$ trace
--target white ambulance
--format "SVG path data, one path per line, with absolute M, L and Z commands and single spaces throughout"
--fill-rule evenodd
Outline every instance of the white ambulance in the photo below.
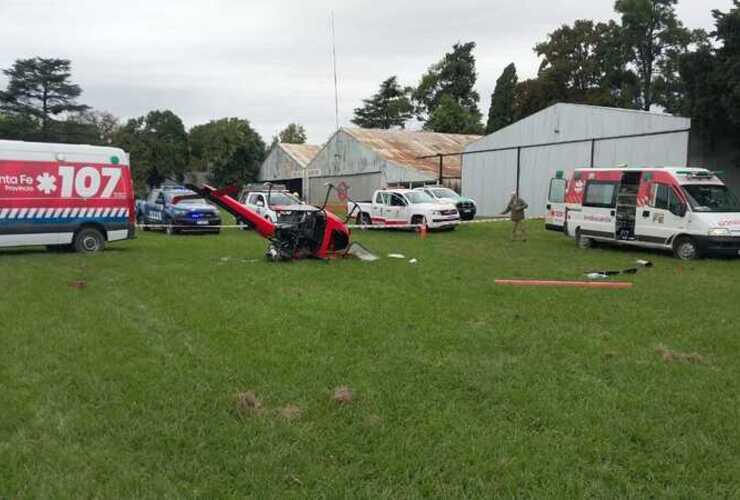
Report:
M 551 180 L 545 222 L 548 229 L 561 231 L 575 239 L 580 247 L 586 248 L 597 242 L 670 250 L 680 259 L 690 260 L 707 254 L 740 255 L 740 201 L 715 174 L 705 169 L 691 168 L 615 168 L 611 169 L 577 169 L 567 182 L 561 174 Z
M 91 253 L 103 250 L 107 242 L 134 238 L 135 217 L 134 196 L 128 155 L 119 148 L 78 145 L 38 143 L 0 140 L 0 247 L 43 245 L 55 248 L 67 248 L 86 253 Z

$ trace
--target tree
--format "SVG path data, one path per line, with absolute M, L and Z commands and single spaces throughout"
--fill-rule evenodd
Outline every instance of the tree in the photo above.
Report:
M 624 48 L 622 28 L 613 21 L 606 23 L 595 23 L 590 20 L 576 20 L 572 26 L 564 25 L 548 35 L 547 41 L 537 44 L 535 51 L 542 59 L 539 71 L 539 77 L 548 79 L 551 85 L 556 88 L 559 99 L 564 101 L 606 106 L 636 107 L 639 90 L 635 75 L 627 69 L 629 55 Z
M 460 132 L 469 127 L 471 122 L 480 122 L 482 116 L 477 105 L 480 99 L 479 95 L 474 89 L 477 77 L 475 66 L 475 59 L 472 52 L 476 45 L 474 41 L 463 44 L 458 43 L 453 46 L 452 52 L 446 53 L 442 60 L 430 67 L 422 77 L 420 82 L 412 97 L 416 107 L 416 114 L 418 119 L 424 122 L 430 119 L 435 110 L 442 104 L 443 98 L 447 96 L 455 101 L 465 115 L 455 112 L 462 120 L 459 126 L 454 131 Z M 452 111 L 448 100 L 446 100 L 448 109 L 444 112 Z M 433 129 L 433 126 L 426 126 L 427 129 Z
M 687 31 L 676 17 L 675 10 L 676 0 L 616 0 L 615 9 L 621 15 L 624 40 L 636 68 L 640 83 L 642 109 L 649 110 L 653 104 L 660 101 L 661 97 L 655 91 L 655 80 L 657 72 L 665 63 L 672 50 L 679 50 L 690 38 Z
M 297 144 L 305 144 L 307 139 L 307 135 L 305 129 L 302 125 L 295 123 L 290 123 L 287 127 L 280 132 L 278 136 L 280 143 Z
M 495 88 L 491 98 L 491 103 L 489 111 L 486 133 L 489 134 L 507 126 L 514 122 L 514 100 L 516 87 L 518 80 L 515 64 L 511 62 L 504 70 L 501 75 L 497 80 Z
M 698 132 L 711 141 L 724 137 L 735 138 L 735 131 L 740 124 L 740 0 L 735 0 L 733 9 L 726 13 L 716 10 L 712 12 L 715 22 L 715 31 L 710 35 L 716 40 L 717 44 L 700 43 L 696 50 L 680 56 L 678 66 L 685 97 L 681 102 L 680 112 L 692 118 L 692 124 Z
M 467 110 L 457 101 L 451 96 L 447 95 L 443 95 L 438 106 L 434 110 L 425 124 L 423 129 L 431 131 L 442 133 L 477 134 L 482 134 L 484 131 L 479 119 Z
M 152 111 L 145 116 L 131 119 L 114 134 L 113 144 L 123 148 L 131 155 L 132 172 L 137 189 L 143 189 L 146 185 L 155 186 L 170 177 L 180 182 L 188 168 L 189 158 L 188 137 L 181 119 L 171 111 Z
M 11 140 L 22 140 L 29 141 L 40 140 L 40 133 L 38 121 L 33 117 L 17 115 L 7 114 L 0 112 L 0 139 Z
M 560 94 L 557 85 L 546 76 L 526 80 L 518 83 L 515 89 L 513 108 L 514 121 L 518 121 L 547 107 L 557 102 L 566 100 Z
M 251 181 L 256 180 L 261 163 L 265 156 L 265 145 L 259 134 L 252 129 L 248 120 L 236 118 L 225 118 L 194 127 L 190 132 L 190 139 L 192 166 L 197 170 L 209 172 L 210 181 L 217 185 L 225 185 L 240 184 Z
M 734 8 L 725 14 L 716 9 L 712 12 L 715 22 L 716 29 L 712 34 L 721 45 L 717 50 L 719 64 L 716 68 L 717 72 L 717 79 L 725 83 L 727 91 L 720 94 L 722 105 L 726 110 L 729 118 L 735 127 L 740 126 L 740 0 L 733 0 Z
M 396 127 L 405 128 L 405 123 L 413 117 L 413 107 L 409 97 L 413 89 L 401 87 L 396 76 L 392 76 L 381 83 L 379 91 L 368 99 L 363 99 L 363 107 L 355 108 L 352 123 L 363 128 L 390 129 Z
M 40 139 L 45 140 L 51 140 L 50 130 L 55 118 L 61 114 L 65 113 L 85 111 L 89 107 L 76 103 L 76 99 L 81 95 L 82 91 L 79 86 L 70 82 L 71 72 L 71 64 L 69 60 L 61 59 L 48 59 L 36 57 L 31 59 L 17 59 L 12 67 L 2 71 L 9 80 L 7 89 L 0 93 L 0 111 L 17 116 L 36 119 L 40 121 Z
M 108 145 L 112 144 L 115 133 L 119 126 L 118 119 L 112 114 L 107 112 L 87 110 L 82 112 L 68 115 L 66 119 L 62 121 L 57 121 L 52 124 L 50 131 L 55 140 L 64 143 L 69 143 L 99 145 Z

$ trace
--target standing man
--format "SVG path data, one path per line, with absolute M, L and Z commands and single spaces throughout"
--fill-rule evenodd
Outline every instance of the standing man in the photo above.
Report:
M 521 241 L 527 241 L 526 229 L 522 223 L 525 217 L 525 211 L 528 205 L 523 199 L 518 196 L 516 192 L 512 192 L 511 197 L 506 209 L 501 215 L 504 215 L 510 212 L 511 214 L 510 218 L 513 223 L 512 238 L 512 242 L 518 239 L 519 234 Z

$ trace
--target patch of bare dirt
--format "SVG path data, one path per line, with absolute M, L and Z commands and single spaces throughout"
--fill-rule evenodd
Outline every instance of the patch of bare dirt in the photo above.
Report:
M 245 417 L 258 415 L 262 413 L 262 404 L 253 391 L 239 392 L 235 397 L 235 407 L 236 413 L 240 416 Z
M 302 407 L 293 404 L 289 404 L 278 410 L 278 415 L 283 419 L 287 421 L 295 421 L 301 418 L 304 411 Z
M 680 362 L 694 364 L 701 364 L 705 363 L 705 358 L 700 354 L 695 352 L 691 353 L 687 353 L 669 350 L 666 346 L 661 344 L 656 347 L 656 351 L 666 363 Z
M 338 404 L 342 405 L 347 404 L 351 404 L 353 401 L 353 392 L 347 385 L 343 385 L 336 388 L 333 393 L 332 399 Z

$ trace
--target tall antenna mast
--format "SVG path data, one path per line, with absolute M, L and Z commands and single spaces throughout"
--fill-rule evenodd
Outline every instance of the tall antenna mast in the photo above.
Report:
M 338 94 L 337 71 L 336 44 L 335 35 L 334 12 L 331 10 L 331 22 L 332 44 L 333 70 L 334 83 L 335 99 L 335 120 L 336 130 L 339 130 L 339 117 Z

